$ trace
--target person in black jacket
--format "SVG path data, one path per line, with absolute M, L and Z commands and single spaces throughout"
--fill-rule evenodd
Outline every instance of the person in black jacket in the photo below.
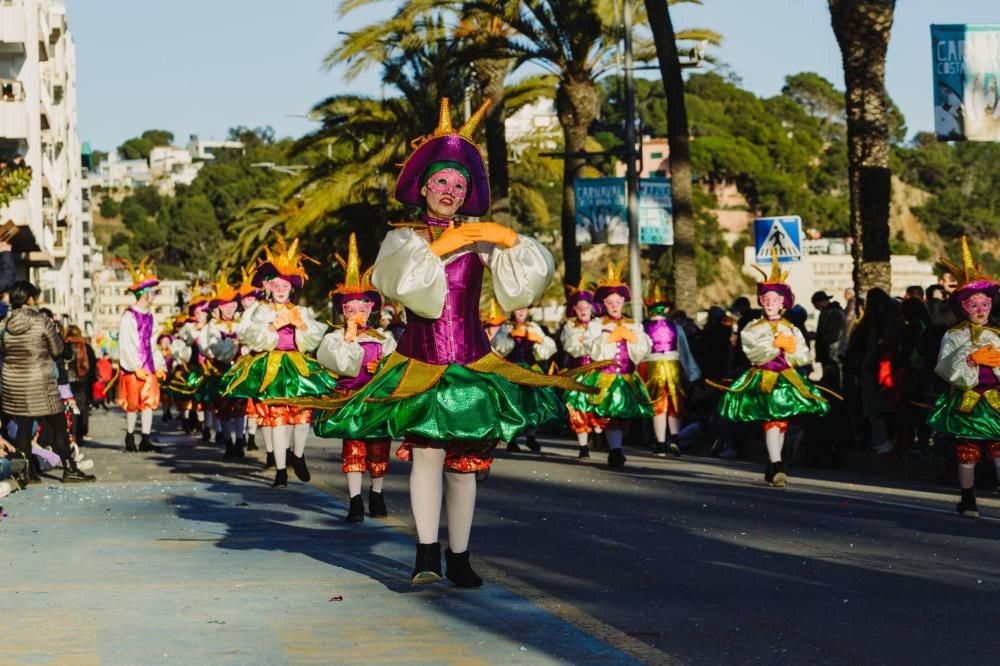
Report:
M 822 367 L 822 384 L 835 392 L 840 392 L 842 387 L 841 372 L 841 364 L 847 336 L 847 318 L 845 312 L 838 302 L 834 301 L 830 295 L 823 291 L 817 291 L 810 299 L 819 312 L 815 336 L 815 359 Z
M 16 266 L 11 244 L 8 242 L 0 242 L 0 294 L 4 293 L 9 291 L 16 281 Z

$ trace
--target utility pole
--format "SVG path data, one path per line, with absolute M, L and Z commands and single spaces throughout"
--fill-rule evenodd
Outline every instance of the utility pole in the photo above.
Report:
M 643 318 L 643 297 L 641 273 L 641 255 L 639 221 L 639 176 L 637 170 L 638 157 L 636 153 L 637 136 L 636 131 L 636 111 L 633 72 L 632 15 L 631 0 L 623 0 L 625 92 L 625 145 L 627 204 L 627 220 L 629 231 L 629 283 L 632 305 L 632 316 L 639 323 Z

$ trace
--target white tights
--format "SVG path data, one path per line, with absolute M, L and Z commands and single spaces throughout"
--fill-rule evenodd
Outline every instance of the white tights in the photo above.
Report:
M 266 452 L 273 453 L 274 449 L 273 444 L 273 436 L 272 427 L 261 426 L 260 430 L 264 443 Z
M 300 424 L 275 426 L 271 429 L 271 437 L 275 458 L 276 470 L 286 469 L 287 461 L 286 452 L 290 446 L 295 455 L 299 457 L 303 455 L 311 424 Z M 265 432 L 265 446 L 269 439 Z
M 149 409 L 145 409 L 140 412 L 126 412 L 126 424 L 128 433 L 134 433 L 137 421 L 141 414 L 141 433 L 148 436 L 151 432 L 153 416 L 153 410 Z
M 973 488 L 974 484 L 975 468 L 975 463 L 959 463 L 958 468 L 959 484 L 961 489 L 965 490 Z M 1000 477 L 1000 458 L 994 458 L 993 461 L 997 472 L 997 476 Z
M 781 461 L 782 452 L 784 441 L 784 434 L 779 427 L 773 427 L 765 430 L 765 441 L 769 459 L 772 463 Z
M 417 529 L 419 543 L 434 543 L 438 541 L 442 500 L 442 478 L 444 478 L 445 498 L 447 505 L 449 546 L 452 552 L 461 553 L 467 551 L 475 507 L 476 483 L 475 474 L 443 473 L 445 453 L 442 449 L 416 448 L 412 449 L 413 459 L 410 481 L 411 506 Z
M 655 414 L 652 419 L 655 437 L 657 442 L 661 443 L 665 443 L 669 434 L 678 434 L 680 429 L 680 419 L 675 416 L 668 416 L 666 412 Z
M 361 494 L 364 472 L 346 472 L 349 491 L 349 497 L 353 497 Z M 384 477 L 376 477 L 371 479 L 372 484 L 371 488 L 373 492 L 381 493 L 383 488 Z

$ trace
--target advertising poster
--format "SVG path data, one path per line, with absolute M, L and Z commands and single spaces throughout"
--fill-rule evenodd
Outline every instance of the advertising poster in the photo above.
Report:
M 1000 24 L 931 25 L 935 122 L 937 139 L 944 141 L 1000 141 L 1000 39 Z

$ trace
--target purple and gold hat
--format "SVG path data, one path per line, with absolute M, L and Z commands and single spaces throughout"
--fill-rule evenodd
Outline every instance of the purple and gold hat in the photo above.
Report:
M 462 205 L 458 210 L 457 214 L 478 217 L 489 211 L 491 200 L 490 186 L 483 155 L 478 145 L 471 140 L 471 136 L 483 118 L 491 102 L 488 98 L 457 132 L 453 129 L 449 100 L 444 97 L 440 103 L 439 125 L 431 134 L 420 137 L 410 142 L 414 150 L 404 163 L 395 187 L 395 198 L 403 204 L 419 207 L 424 206 L 424 197 L 419 193 L 426 180 L 425 175 L 430 167 L 438 162 L 454 162 L 465 168 L 469 174 L 468 193 Z
M 128 287 L 128 291 L 137 294 L 142 291 L 159 285 L 160 281 L 155 274 L 154 263 L 148 256 L 143 258 L 137 267 L 127 259 L 123 259 L 132 279 L 132 284 Z
M 940 261 L 943 266 L 954 275 L 959 282 L 958 286 L 950 298 L 952 304 L 957 307 L 966 299 L 976 293 L 983 293 L 991 297 L 995 296 L 1000 288 L 995 278 L 986 274 L 982 263 L 976 264 L 973 259 L 968 243 L 967 236 L 962 236 L 962 265 L 960 266 L 942 257 Z
M 772 248 L 772 258 L 770 274 L 766 273 L 758 266 L 754 265 L 753 268 L 761 274 L 764 279 L 757 284 L 757 293 L 758 299 L 766 293 L 771 292 L 779 294 L 783 299 L 783 306 L 785 310 L 790 309 L 794 304 L 795 300 L 794 295 L 790 287 L 785 283 L 790 271 L 782 271 L 779 264 L 777 248 Z
M 626 301 L 630 299 L 631 295 L 629 287 L 622 279 L 622 274 L 624 270 L 624 263 L 616 267 L 613 262 L 609 261 L 606 276 L 597 282 L 597 287 L 594 293 L 594 300 L 599 304 L 603 304 L 604 300 L 610 295 L 617 294 L 623 297 Z
M 345 261 L 339 254 L 334 256 L 345 272 L 344 282 L 338 285 L 330 294 L 336 309 L 340 311 L 345 303 L 352 300 L 366 300 L 372 303 L 373 308 L 379 308 L 381 304 L 381 296 L 371 283 L 370 279 L 374 266 L 370 267 L 365 271 L 361 272 L 361 265 L 355 233 L 351 232 L 349 239 L 348 257 Z

